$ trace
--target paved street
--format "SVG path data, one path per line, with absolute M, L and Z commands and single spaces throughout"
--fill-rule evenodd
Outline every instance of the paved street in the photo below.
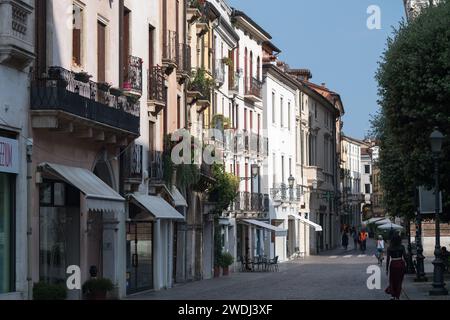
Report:
M 173 289 L 156 292 L 150 292 L 131 297 L 129 299 L 183 300 L 213 300 L 217 299 L 226 300 L 278 300 L 282 299 L 299 300 L 307 299 L 350 300 L 388 300 L 389 296 L 384 293 L 387 283 L 386 272 L 382 272 L 381 290 L 369 290 L 366 285 L 368 274 L 366 274 L 367 267 L 376 263 L 374 243 L 369 241 L 367 253 L 363 255 L 358 251 L 338 249 L 302 260 L 280 264 L 279 272 L 261 273 L 235 273 L 230 276 L 178 285 Z

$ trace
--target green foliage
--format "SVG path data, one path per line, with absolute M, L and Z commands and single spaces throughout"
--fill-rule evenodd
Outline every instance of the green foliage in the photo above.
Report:
M 84 294 L 89 294 L 95 292 L 108 292 L 113 290 L 114 286 L 111 280 L 103 278 L 99 278 L 97 279 L 91 279 L 85 282 L 82 287 L 82 290 Z
M 194 72 L 194 78 L 191 82 L 189 86 L 189 90 L 193 91 L 197 91 L 201 93 L 203 98 L 206 99 L 210 99 L 211 90 L 214 88 L 215 84 L 214 80 L 211 78 L 207 76 L 207 74 L 206 70 L 201 68 Z
M 430 148 L 429 136 L 435 126 L 448 138 L 450 133 L 450 10 L 450 1 L 445 1 L 439 5 L 426 10 L 409 24 L 402 22 L 394 32 L 393 37 L 389 39 L 376 76 L 379 86 L 381 112 L 372 121 L 373 135 L 380 143 L 380 154 L 379 165 L 381 172 L 381 183 L 384 190 L 384 202 L 391 215 L 412 218 L 415 210 L 414 194 L 416 186 L 424 185 L 433 186 L 433 161 Z M 443 147 L 440 171 L 440 182 L 445 195 L 450 191 L 450 171 L 446 170 L 445 164 L 450 158 L 450 145 L 447 138 Z
M 222 57 L 222 63 L 226 65 L 231 67 L 233 65 L 233 61 L 232 59 L 228 57 L 224 57 L 223 59 Z
M 65 300 L 67 296 L 67 291 L 66 287 L 64 283 L 58 284 L 51 284 L 44 282 L 34 283 L 33 290 L 33 300 Z
M 231 203 L 235 200 L 239 186 L 239 179 L 232 174 L 225 172 L 224 166 L 220 164 L 214 164 L 212 169 L 215 182 L 212 186 L 210 190 L 210 200 L 216 203 L 216 214 L 220 214 L 229 207 Z
M 233 264 L 234 260 L 234 257 L 229 252 L 225 252 L 221 254 L 220 262 L 220 266 L 223 268 L 229 267 L 229 266 Z
M 228 129 L 230 126 L 230 119 L 221 114 L 215 114 L 212 119 L 211 124 L 212 128 L 217 129 L 223 131 L 224 129 Z

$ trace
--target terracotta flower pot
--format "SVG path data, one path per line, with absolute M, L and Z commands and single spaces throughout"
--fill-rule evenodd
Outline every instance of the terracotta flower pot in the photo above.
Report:
M 214 276 L 215 278 L 220 277 L 220 267 L 214 267 Z
M 223 274 L 224 276 L 228 276 L 229 274 L 229 267 L 223 267 Z

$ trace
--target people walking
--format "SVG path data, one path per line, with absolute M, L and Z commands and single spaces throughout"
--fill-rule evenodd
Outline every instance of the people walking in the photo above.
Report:
M 366 246 L 368 235 L 367 231 L 364 229 L 360 232 L 359 237 L 361 249 L 361 250 L 364 254 L 366 250 Z
M 354 250 L 357 250 L 358 243 L 359 237 L 358 233 L 355 227 L 353 227 L 352 230 L 351 235 L 353 239 L 354 245 Z
M 401 238 L 399 234 L 395 234 L 392 238 L 390 245 L 387 251 L 387 255 L 386 272 L 389 277 L 389 285 L 385 292 L 393 297 L 391 299 L 399 300 L 400 298 L 404 276 L 406 269 L 406 251 L 404 247 L 401 242 Z
M 378 236 L 377 245 L 377 259 L 378 257 L 379 265 L 381 266 L 383 262 L 383 255 L 385 247 L 384 240 L 382 235 L 380 235 Z
M 345 250 L 347 250 L 348 246 L 349 238 L 347 233 L 345 229 L 342 235 L 342 245 Z

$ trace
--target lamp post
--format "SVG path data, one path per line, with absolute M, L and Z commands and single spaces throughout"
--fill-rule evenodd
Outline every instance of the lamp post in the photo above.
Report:
M 416 259 L 416 278 L 413 280 L 416 282 L 424 282 L 428 281 L 428 280 L 424 271 L 424 261 L 425 257 L 423 256 L 422 237 L 422 220 L 420 211 L 418 209 L 416 217 L 416 252 L 417 250 Z
M 294 197 L 293 189 L 294 187 L 295 182 L 295 178 L 291 174 L 289 178 L 288 179 L 288 183 L 290 194 L 290 200 L 292 201 Z
M 439 180 L 439 158 L 442 148 L 442 144 L 444 137 L 442 133 L 441 134 L 436 127 L 430 136 L 431 149 L 433 154 L 434 166 L 435 190 L 435 249 L 434 254 L 436 259 L 432 262 L 434 266 L 433 279 L 433 289 L 430 290 L 429 294 L 434 296 L 439 295 L 448 295 L 448 291 L 445 287 L 444 279 L 443 271 L 444 273 L 444 264 L 442 259 L 442 255 L 440 243 L 440 216 L 439 218 L 440 210 L 440 203 Z

